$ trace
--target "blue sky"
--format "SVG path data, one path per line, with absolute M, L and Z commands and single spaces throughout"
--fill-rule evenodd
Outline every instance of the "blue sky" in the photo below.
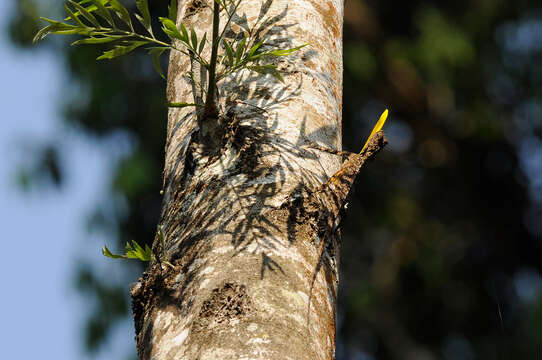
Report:
M 95 263 L 114 282 L 116 265 L 100 255 L 100 246 L 106 239 L 90 239 L 84 227 L 86 217 L 104 195 L 108 184 L 112 161 L 105 146 L 92 139 L 85 138 L 64 126 L 60 115 L 60 101 L 63 89 L 69 86 L 69 80 L 64 73 L 60 59 L 44 49 L 30 52 L 12 47 L 3 26 L 0 36 L 0 66 L 4 83 L 0 90 L 0 101 L 3 119 L 0 123 L 0 151 L 3 155 L 0 165 L 0 232 L 2 240 L 4 278 L 0 307 L 3 311 L 0 326 L 0 345 L 2 349 L 2 358 L 23 360 L 30 359 L 85 359 L 81 337 L 87 303 L 72 287 L 75 264 L 82 261 Z M 38 187 L 24 193 L 16 186 L 16 174 L 19 167 L 30 160 L 32 147 L 51 140 L 60 143 L 64 162 L 68 167 L 66 183 L 60 190 Z M 95 359 L 123 359 L 133 346 L 132 324 L 127 320 L 116 328 L 109 342 Z M 7 24 L 13 1 L 0 1 L 0 24 Z

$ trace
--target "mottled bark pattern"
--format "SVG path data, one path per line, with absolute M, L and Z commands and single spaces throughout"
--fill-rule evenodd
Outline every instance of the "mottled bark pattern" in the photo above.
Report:
M 192 109 L 171 109 L 169 114 L 164 177 L 164 199 L 161 222 L 166 238 L 165 249 L 155 247 L 173 266 L 153 263 L 132 290 L 139 358 L 147 360 L 204 359 L 333 359 L 335 348 L 335 316 L 337 292 L 340 213 L 353 181 L 363 163 L 384 141 L 380 133 L 372 142 L 373 146 L 363 155 L 351 155 L 341 168 L 341 152 L 342 32 L 343 0 L 247 0 L 241 6 L 228 37 L 233 39 L 244 29 L 250 29 L 267 44 L 288 48 L 307 43 L 311 44 L 296 55 L 279 59 L 276 63 L 283 72 L 286 84 L 282 84 L 269 77 L 245 71 L 233 75 L 219 83 L 220 124 L 224 126 L 224 136 L 213 140 L 214 152 L 202 144 L 196 115 Z M 168 83 L 168 102 L 192 102 L 203 96 L 198 91 L 206 85 L 192 87 L 182 75 L 191 65 L 190 59 L 178 54 L 171 55 Z M 179 2 L 179 21 L 194 27 L 200 36 L 205 32 L 211 33 L 211 11 L 198 0 Z M 206 74 L 198 71 L 197 77 L 205 79 Z

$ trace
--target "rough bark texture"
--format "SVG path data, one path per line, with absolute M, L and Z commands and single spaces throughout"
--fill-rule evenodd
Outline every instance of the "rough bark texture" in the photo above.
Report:
M 164 177 L 164 199 L 160 224 L 166 236 L 165 249 L 156 243 L 153 250 L 174 266 L 153 263 L 132 290 L 138 352 L 141 359 L 333 359 L 335 347 L 335 316 L 338 278 L 339 226 L 342 209 L 355 177 L 366 159 L 373 155 L 386 142 L 381 134 L 375 137 L 363 155 L 350 155 L 343 164 L 341 153 L 342 32 L 343 0 L 247 0 L 241 6 L 229 37 L 233 37 L 243 29 L 251 29 L 268 44 L 274 43 L 285 49 L 307 43 L 311 45 L 296 55 L 282 59 L 277 64 L 284 73 L 285 85 L 261 75 L 244 71 L 219 82 L 220 119 L 214 119 L 225 130 L 209 144 L 200 136 L 197 116 L 191 109 L 172 109 L 169 114 Z M 178 54 L 171 55 L 168 83 L 168 102 L 197 101 L 202 95 L 181 76 L 191 64 L 190 59 Z M 194 27 L 199 34 L 210 33 L 212 12 L 198 0 L 180 0 L 178 21 Z

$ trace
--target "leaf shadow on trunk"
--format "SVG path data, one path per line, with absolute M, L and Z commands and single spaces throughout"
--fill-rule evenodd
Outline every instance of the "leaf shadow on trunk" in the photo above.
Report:
M 191 213 L 192 202 L 203 203 L 221 196 L 227 199 L 233 195 L 243 214 L 244 220 L 239 222 L 230 230 L 229 225 L 239 217 L 239 213 L 231 214 L 232 208 L 225 204 L 222 208 L 211 207 L 197 216 L 190 216 L 194 220 L 189 227 L 197 230 L 190 233 L 190 238 L 205 238 L 213 224 L 221 224 L 221 233 L 230 234 L 237 254 L 257 242 L 256 252 L 276 249 L 274 232 L 281 232 L 264 214 L 271 208 L 265 202 L 274 196 L 285 183 L 288 173 L 297 173 L 299 183 L 313 183 L 325 181 L 322 176 L 317 176 L 301 164 L 308 159 L 317 160 L 317 154 L 299 146 L 305 143 L 300 139 L 297 143 L 286 140 L 277 131 L 278 119 L 269 119 L 274 109 L 300 95 L 302 84 L 285 86 L 272 79 L 253 72 L 249 74 L 245 71 L 231 75 L 219 85 L 222 110 L 230 123 L 230 143 L 226 146 L 232 146 L 238 154 L 237 164 L 232 168 L 222 167 L 221 171 L 229 178 L 246 173 L 247 177 L 245 184 L 232 185 L 227 181 L 221 186 L 210 185 L 211 179 L 187 187 L 187 178 L 198 169 L 189 147 L 199 129 L 195 126 L 179 144 L 178 157 L 166 180 L 167 188 L 181 188 L 182 195 L 178 193 L 169 198 L 175 203 L 183 202 L 182 213 Z M 276 16 L 266 17 L 273 1 L 269 0 L 262 3 L 256 22 L 250 25 L 245 14 L 234 16 L 233 23 L 237 25 L 238 31 L 230 29 L 224 36 L 230 41 L 240 41 L 247 33 L 250 40 L 247 48 L 260 42 L 281 48 L 292 48 L 292 40 L 286 31 L 296 24 L 281 24 L 288 12 L 287 6 Z M 162 219 L 170 238 L 176 238 L 186 231 L 187 227 L 171 226 L 172 223 L 184 223 L 177 212 L 175 222 L 171 217 Z M 262 279 L 266 269 L 280 269 L 280 264 L 269 262 L 270 256 L 262 254 Z M 173 139 L 181 125 L 178 121 L 167 138 Z M 306 119 L 303 119 L 302 132 L 298 138 L 310 138 L 311 134 L 303 134 Z M 315 51 L 311 50 L 304 57 L 305 61 L 315 55 Z M 183 240 L 181 247 L 189 246 L 190 241 Z M 205 194 L 195 198 L 192 194 L 201 192 Z M 223 193 L 224 187 L 230 189 L 231 193 Z M 290 246 L 294 241 L 294 236 L 289 236 Z M 242 187 L 251 187 L 248 193 Z M 162 214 L 170 212 L 166 208 Z M 195 113 L 186 116 L 186 120 Z M 288 61 L 283 62 L 288 68 Z

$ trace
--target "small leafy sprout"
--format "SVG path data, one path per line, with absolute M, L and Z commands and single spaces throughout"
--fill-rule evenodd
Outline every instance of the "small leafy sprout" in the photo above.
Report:
M 382 129 L 387 119 L 388 115 L 388 109 L 386 109 L 381 115 L 378 121 L 372 130 L 369 136 L 360 153 L 361 155 L 365 149 L 368 145 L 371 138 L 378 132 Z
M 115 259 L 138 259 L 146 262 L 150 261 L 154 258 L 157 262 L 162 263 L 169 266 L 173 268 L 174 267 L 170 262 L 165 259 L 165 236 L 160 225 L 157 233 L 158 239 L 160 245 L 160 249 L 159 254 L 154 254 L 149 246 L 145 244 L 145 248 L 139 245 L 136 241 L 132 241 L 132 244 L 128 243 L 126 245 L 126 252 L 124 255 L 116 254 L 112 253 L 105 245 L 102 248 L 102 254 L 107 257 Z
M 125 255 L 114 254 L 104 245 L 102 248 L 102 254 L 107 257 L 117 259 L 121 258 L 124 259 L 138 259 L 142 261 L 150 261 L 152 257 L 152 252 L 149 246 L 146 244 L 144 250 L 136 241 L 132 241 L 132 245 L 129 243 L 126 244 L 126 251 Z

